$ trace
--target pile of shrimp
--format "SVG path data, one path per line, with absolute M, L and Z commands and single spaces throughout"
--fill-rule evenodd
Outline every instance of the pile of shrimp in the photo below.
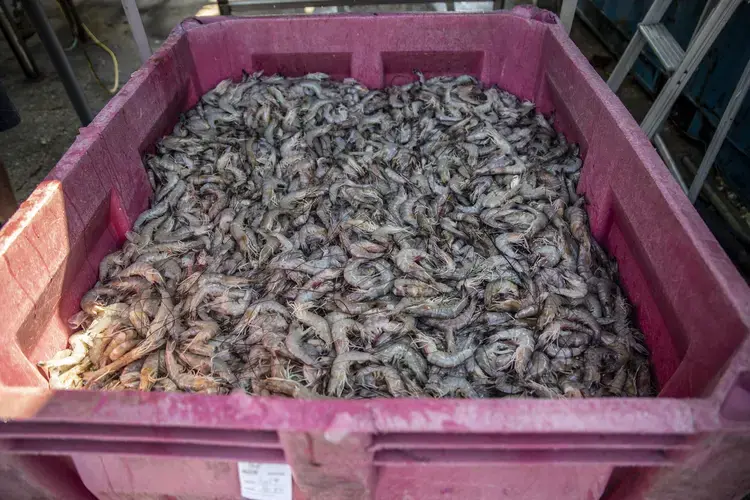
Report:
M 223 81 L 182 117 L 144 163 L 155 194 L 150 208 L 138 217 L 122 248 L 102 259 L 97 284 L 81 299 L 81 311 L 70 320 L 75 330 L 66 349 L 41 365 L 47 370 L 51 387 L 225 394 L 233 391 L 304 398 L 443 397 L 592 397 L 653 395 L 653 389 L 644 337 L 631 323 L 628 303 L 617 283 L 616 264 L 590 235 L 583 199 L 575 192 L 582 164 L 577 151 L 530 103 L 496 87 L 483 87 L 472 76 L 426 78 L 417 71 L 414 83 L 372 91 L 351 78 L 338 83 L 319 73 L 297 78 L 245 74 L 240 82 Z

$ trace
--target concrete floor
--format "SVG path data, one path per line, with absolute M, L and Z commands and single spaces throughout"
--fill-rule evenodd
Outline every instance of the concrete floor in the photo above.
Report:
M 8 170 L 11 182 L 19 201 L 27 197 L 38 183 L 43 179 L 75 139 L 80 123 L 72 108 L 61 83 L 38 37 L 33 36 L 27 40 L 27 45 L 42 75 L 39 81 L 30 81 L 26 79 L 4 39 L 0 36 L 0 78 L 21 116 L 21 125 L 0 134 L 0 153 Z M 79 6 L 80 16 L 89 29 L 116 54 L 119 64 L 119 77 L 121 86 L 141 64 L 119 0 L 84 0 Z M 158 0 L 139 3 L 147 32 L 153 48 L 157 48 L 179 21 L 196 13 L 205 2 L 193 0 Z M 66 53 L 94 114 L 104 106 L 111 96 L 96 80 L 89 67 L 84 51 L 80 46 Z M 113 64 L 109 56 L 101 49 L 88 43 L 86 47 L 95 70 L 108 88 L 114 80 Z M 71 45 L 72 37 L 66 21 L 54 0 L 43 0 L 43 5 L 62 45 L 66 47 Z
M 0 154 L 7 167 L 12 185 L 19 201 L 25 199 L 51 169 L 72 143 L 80 125 L 61 84 L 37 36 L 27 39 L 27 45 L 43 76 L 34 82 L 26 80 L 4 39 L 0 38 L 0 78 L 21 115 L 22 121 L 19 126 L 0 134 Z M 141 64 L 119 0 L 76 0 L 78 10 L 83 22 L 99 39 L 113 50 L 118 59 L 120 86 Z M 207 0 L 138 0 L 138 4 L 152 49 L 156 49 L 165 40 L 172 28 L 182 20 L 197 14 L 216 12 L 215 4 Z M 576 19 L 570 36 L 605 80 L 617 62 L 589 29 Z M 94 113 L 98 112 L 110 98 L 108 91 L 97 82 L 89 67 L 83 47 L 78 46 L 66 53 Z M 745 275 L 750 276 L 750 257 L 715 211 L 709 205 L 700 203 L 697 208 L 728 253 Z M 631 79 L 627 79 L 617 94 L 639 122 L 651 106 L 651 98 Z M 702 158 L 703 146 L 694 144 L 667 123 L 663 135 L 676 159 L 687 155 L 697 166 Z M 93 66 L 107 88 L 114 80 L 112 60 L 102 49 L 89 42 L 85 47 Z M 71 33 L 55 0 L 41 0 L 61 43 L 67 47 L 72 43 Z M 368 6 L 346 9 L 353 11 L 370 11 L 447 10 L 444 3 L 413 5 Z M 492 9 L 492 2 L 456 2 L 456 11 L 481 11 Z M 540 6 L 555 9 L 556 0 L 539 1 Z M 264 14 L 304 13 L 299 10 L 268 11 Z M 317 9 L 314 13 L 330 13 L 336 10 L 331 8 Z M 243 11 L 236 9 L 234 14 L 243 15 Z M 738 207 L 739 216 L 744 209 Z

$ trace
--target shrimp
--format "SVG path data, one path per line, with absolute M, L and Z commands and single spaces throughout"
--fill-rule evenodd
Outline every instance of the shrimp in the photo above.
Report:
M 388 293 L 393 288 L 393 275 L 389 266 L 384 261 L 367 261 L 363 259 L 356 259 L 352 264 L 347 266 L 344 270 L 344 279 L 350 284 L 358 288 L 358 290 L 349 294 L 347 297 L 351 302 L 358 302 L 375 299 Z M 362 274 L 362 268 L 366 268 L 367 275 Z
M 414 276 L 417 279 L 423 281 L 430 282 L 434 281 L 433 277 L 419 265 L 420 261 L 424 260 L 428 261 L 431 260 L 431 256 L 425 252 L 420 250 L 409 248 L 405 248 L 400 251 L 393 257 L 393 261 L 401 272 Z
M 211 371 L 212 377 L 220 386 L 229 385 L 235 388 L 239 388 L 239 380 L 232 371 L 228 364 L 224 360 L 214 357 L 211 361 Z
M 169 378 L 160 379 L 153 384 L 153 390 L 157 392 L 178 392 L 179 390 L 178 386 Z
M 351 244 L 348 248 L 349 252 L 353 257 L 371 260 L 378 259 L 382 257 L 387 249 L 385 246 L 371 242 L 365 241 L 361 241 Z
M 200 375 L 206 375 L 212 372 L 212 363 L 209 357 L 199 355 L 189 352 L 184 352 L 176 351 L 177 356 L 181 362 L 185 364 L 189 369 L 194 371 Z
M 425 354 L 428 363 L 443 368 L 453 368 L 462 364 L 473 355 L 476 349 L 470 345 L 456 353 L 450 354 L 446 352 L 438 350 L 436 343 L 433 339 L 424 334 L 417 334 L 417 342 L 422 344 L 422 348 Z
M 515 350 L 513 346 L 508 345 L 503 342 L 498 341 L 479 346 L 475 352 L 474 359 L 479 368 L 486 374 L 490 376 L 496 375 L 505 370 L 512 365 Z
M 579 308 L 574 309 L 566 309 L 561 317 L 563 317 L 569 320 L 581 323 L 590 329 L 594 341 L 598 341 L 601 335 L 601 328 L 596 318 L 589 312 Z
M 369 315 L 362 325 L 361 333 L 364 340 L 370 345 L 374 339 L 375 344 L 381 344 L 388 340 L 393 335 L 402 333 L 410 328 L 406 323 L 391 320 L 390 315 L 386 314 L 375 314 Z
M 534 379 L 538 379 L 545 375 L 549 371 L 550 367 L 550 359 L 543 353 L 539 351 L 535 351 L 532 355 L 530 363 L 527 374 L 529 378 Z
M 492 342 L 496 340 L 501 340 L 513 342 L 517 346 L 514 355 L 514 367 L 516 372 L 520 377 L 524 376 L 532 357 L 535 348 L 535 344 L 534 336 L 532 331 L 524 328 L 513 328 L 502 330 L 487 338 L 487 342 Z
M 512 377 L 506 374 L 501 374 L 496 378 L 495 385 L 497 390 L 505 394 L 519 394 L 523 392 L 523 388 L 519 385 L 516 382 Z
M 417 317 L 422 317 L 438 319 L 452 319 L 457 317 L 471 301 L 469 295 L 463 295 L 461 298 L 450 301 L 436 300 L 431 300 L 412 305 L 407 306 L 404 312 Z
M 503 233 L 496 237 L 494 241 L 495 245 L 499 251 L 508 257 L 519 260 L 526 258 L 522 254 L 516 251 L 514 247 L 521 245 L 525 245 L 526 241 L 525 235 L 521 233 Z
M 292 355 L 306 365 L 315 365 L 315 361 L 302 347 L 302 343 L 305 333 L 305 331 L 298 322 L 293 322 L 289 328 L 289 332 L 285 340 L 285 345 Z
M 102 286 L 95 286 L 82 297 L 80 304 L 81 309 L 87 314 L 91 316 L 96 316 L 104 310 L 106 303 L 102 299 L 118 296 L 118 291 L 110 287 Z
M 349 351 L 349 342 L 348 335 L 350 331 L 355 330 L 362 332 L 364 328 L 364 325 L 350 318 L 345 318 L 337 321 L 331 326 L 331 334 L 334 346 L 337 354 L 341 354 Z
M 647 360 L 643 359 L 637 362 L 636 365 L 635 383 L 638 397 L 650 397 L 654 396 L 654 387 L 653 387 L 650 369 Z
M 402 297 L 433 297 L 442 293 L 450 293 L 453 289 L 441 283 L 429 283 L 422 281 L 411 279 L 396 279 L 393 284 L 393 291 L 394 295 Z
M 140 377 L 139 390 L 144 391 L 149 391 L 158 379 L 160 367 L 163 363 L 162 356 L 160 351 L 156 351 L 151 353 L 145 358 L 140 371 Z
M 340 397 L 347 382 L 348 372 L 352 363 L 369 363 L 378 361 L 372 354 L 358 351 L 350 351 L 337 355 L 332 365 L 330 375 L 327 391 L 328 396 L 335 396 Z
M 454 334 L 470 324 L 473 318 L 476 307 L 476 301 L 471 300 L 468 306 L 459 315 L 452 319 L 425 319 L 424 322 L 428 325 L 438 329 L 444 331 L 447 349 L 449 352 L 453 352 L 455 348 Z
M 87 381 L 85 387 L 92 388 L 101 378 L 122 368 L 140 359 L 154 351 L 158 350 L 166 344 L 166 339 L 163 337 L 158 337 L 154 335 L 148 337 L 126 353 L 117 359 L 93 372 L 88 372 L 85 378 Z
M 382 244 L 389 244 L 394 236 L 402 236 L 411 234 L 411 230 L 407 228 L 391 225 L 385 225 L 378 228 L 373 232 L 371 233 L 371 237 Z
M 115 323 L 109 322 L 108 323 L 103 332 L 90 332 L 89 334 L 92 339 L 87 354 L 89 359 L 94 365 L 98 366 L 105 350 L 108 346 L 120 324 L 119 322 Z
M 137 230 L 147 222 L 162 216 L 166 213 L 169 207 L 168 203 L 164 202 L 161 202 L 150 209 L 143 212 L 136 220 L 133 225 L 134 230 Z
M 427 384 L 425 388 L 429 392 L 438 397 L 443 397 L 452 394 L 459 394 L 467 398 L 476 398 L 480 397 L 465 377 L 451 376 L 449 375 L 436 382 Z
M 601 279 L 601 278 L 596 281 L 596 292 L 605 317 L 612 317 L 613 311 L 611 296 L 611 289 L 613 285 L 611 281 L 607 279 Z
M 583 386 L 579 379 L 578 375 L 572 374 L 568 374 L 560 379 L 559 385 L 562 390 L 565 397 L 570 398 L 582 398 L 583 394 L 582 392 Z
M 196 320 L 190 323 L 191 327 L 180 334 L 180 340 L 189 340 L 188 347 L 194 343 L 204 343 L 215 337 L 220 332 L 220 327 L 218 323 L 212 320 Z
M 581 278 L 569 272 L 563 272 L 562 277 L 566 286 L 558 287 L 550 285 L 549 290 L 553 293 L 573 299 L 583 299 L 588 293 L 588 286 Z
M 606 349 L 594 347 L 590 347 L 584 354 L 584 373 L 583 382 L 585 386 L 590 387 L 595 384 L 599 384 L 601 380 L 601 370 L 602 364 L 607 353 Z
M 177 340 L 175 336 L 170 336 L 166 341 L 165 360 L 165 364 L 168 376 L 175 384 L 179 388 L 185 391 L 194 392 L 218 393 L 220 389 L 220 385 L 214 378 L 186 373 L 175 357 L 176 344 Z
M 563 321 L 553 321 L 546 326 L 538 338 L 539 343 L 544 346 L 554 342 L 557 342 L 560 336 L 569 334 L 571 332 L 567 329 L 570 325 Z
M 159 300 L 152 297 L 152 292 L 150 289 L 142 292 L 138 299 L 132 303 L 128 312 L 128 318 L 130 322 L 141 337 L 145 337 L 148 331 L 151 321 L 151 317 L 156 313 L 155 309 L 158 308 Z
M 186 373 L 181 373 L 170 377 L 177 387 L 184 391 L 211 394 L 216 394 L 220 393 L 222 388 L 219 381 L 211 377 Z
M 365 385 L 364 380 L 369 376 L 373 375 L 377 378 L 381 378 L 385 382 L 388 392 L 394 397 L 406 397 L 410 396 L 402 379 L 399 373 L 395 368 L 388 366 L 375 366 L 371 365 L 361 369 L 357 372 L 356 377 L 360 385 Z
M 587 346 L 571 347 L 564 347 L 554 343 L 547 346 L 544 350 L 545 353 L 551 357 L 556 358 L 569 358 L 578 356 L 585 351 Z
M 534 394 L 544 398 L 553 399 L 560 398 L 563 394 L 557 387 L 553 386 L 549 386 L 543 383 L 539 383 L 532 380 L 528 380 L 524 382 L 524 387 L 532 391 Z
M 382 90 L 368 89 L 349 77 L 340 81 L 321 73 L 291 78 L 259 73 L 221 81 L 180 118 L 170 133 L 143 159 L 154 196 L 120 247 L 97 263 L 98 280 L 81 298 L 81 311 L 72 318 L 70 343 L 42 366 L 48 371 L 50 387 L 193 392 L 221 394 L 236 390 L 267 396 L 368 398 L 373 397 L 532 397 L 646 395 L 653 393 L 647 346 L 618 284 L 617 264 L 591 236 L 584 197 L 577 193 L 582 164 L 578 146 L 569 143 L 532 104 L 497 88 L 485 88 L 472 76 L 428 78 L 417 71 L 413 82 Z
M 152 284 L 147 280 L 141 277 L 137 277 L 115 278 L 107 285 L 120 292 L 131 293 L 135 293 L 139 294 L 149 290 Z
M 149 264 L 141 262 L 137 262 L 132 264 L 116 275 L 119 278 L 125 278 L 133 276 L 139 276 L 145 279 L 150 283 L 155 284 L 163 284 L 164 280 L 159 272 L 154 267 Z
M 295 299 L 296 303 L 308 302 L 320 299 L 325 295 L 335 289 L 335 280 L 344 272 L 340 269 L 331 268 L 333 269 L 325 269 L 311 278 L 302 286 L 302 290 Z
M 483 318 L 485 322 L 489 326 L 500 326 L 505 325 L 511 322 L 513 318 L 510 314 L 506 313 L 487 312 L 483 314 Z
M 262 383 L 262 387 L 269 391 L 271 393 L 282 394 L 297 399 L 326 399 L 326 396 L 321 395 L 305 387 L 298 382 L 283 378 L 268 377 Z
M 55 370 L 51 370 L 49 374 L 49 380 L 50 388 L 55 389 L 76 389 L 81 387 L 83 383 L 81 376 L 92 367 L 89 359 L 85 357 L 79 364 L 61 373 Z M 63 357 L 68 353 L 65 351 L 60 351 Z
M 39 365 L 49 370 L 54 369 L 60 371 L 64 371 L 80 363 L 87 356 L 92 340 L 85 332 L 71 335 L 69 339 L 69 343 L 72 348 L 71 352 L 68 356 L 61 358 L 39 363 Z
M 301 323 L 312 328 L 312 329 L 321 340 L 329 347 L 332 345 L 333 341 L 331 334 L 331 330 L 325 319 L 309 310 L 309 303 L 294 303 L 292 306 L 292 312 L 295 318 Z
M 540 328 L 546 328 L 555 318 L 562 305 L 562 300 L 558 295 L 550 294 L 544 301 L 542 309 L 537 322 Z
M 100 356 L 98 366 L 100 367 L 111 361 L 115 361 L 111 357 L 112 353 L 122 345 L 124 344 L 128 349 L 131 347 L 131 341 L 135 339 L 136 335 L 135 331 L 131 329 L 124 330 L 121 330 L 115 333 L 110 340 Z M 116 352 L 120 353 L 121 349 Z
M 625 384 L 627 380 L 628 373 L 624 365 L 619 367 L 611 381 L 608 387 L 609 390 L 612 394 L 617 396 L 622 394 Z
M 374 352 L 374 356 L 383 363 L 398 362 L 403 362 L 406 366 L 414 375 L 420 383 L 425 383 L 427 379 L 427 372 L 428 366 L 426 360 L 414 349 L 402 342 L 396 342 L 388 345 L 381 346 Z
M 566 212 L 566 216 L 570 225 L 570 229 L 573 236 L 580 244 L 588 240 L 588 231 L 586 225 L 586 216 L 585 212 L 582 208 L 575 206 L 570 206 Z
M 114 348 L 109 352 L 109 358 L 112 362 L 118 359 L 140 343 L 139 339 L 132 338 L 122 342 Z
M 234 333 L 238 334 L 246 331 L 250 324 L 257 318 L 259 314 L 272 312 L 280 315 L 286 318 L 291 318 L 292 314 L 287 308 L 278 302 L 269 298 L 264 298 L 248 306 L 241 318 L 237 323 L 234 329 Z
M 136 389 L 139 385 L 140 381 L 140 371 L 144 362 L 144 359 L 142 359 L 132 363 L 123 369 L 120 375 L 119 380 L 122 385 L 128 388 Z
M 382 280 L 366 289 L 357 290 L 347 295 L 347 299 L 353 302 L 358 302 L 376 299 L 385 295 L 391 290 L 393 286 L 392 275 L 389 274 L 384 276 Z

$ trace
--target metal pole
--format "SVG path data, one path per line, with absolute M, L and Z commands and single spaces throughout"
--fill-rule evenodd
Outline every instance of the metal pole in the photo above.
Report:
M 18 35 L 10 20 L 10 16 L 4 1 L 0 0 L 0 31 L 2 31 L 13 53 L 27 78 L 34 79 L 38 78 L 39 73 L 34 61 L 25 45 L 23 38 Z
M 27 14 L 46 50 L 64 86 L 70 100 L 83 126 L 87 126 L 92 120 L 92 115 L 80 86 L 59 42 L 46 17 L 43 10 L 37 0 L 21 0 Z
M 135 0 L 121 0 L 122 5 L 140 56 L 141 63 L 145 63 L 152 54 L 142 21 Z
M 228 16 L 231 15 L 231 7 L 228 1 L 229 0 L 217 0 L 220 15 L 224 16 Z
M 682 176 L 676 164 L 660 134 L 656 134 L 653 140 L 655 147 L 660 154 L 665 164 L 681 188 L 683 192 L 687 193 L 688 189 L 687 185 Z
M 747 93 L 750 88 L 750 60 L 749 60 L 728 103 L 706 152 L 696 175 L 690 187 L 688 195 L 691 202 L 695 203 L 708 174 L 723 143 L 730 129 Z
M 570 34 L 573 22 L 575 15 L 578 0 L 563 0 L 562 5 L 560 9 L 560 13 L 559 17 L 562 24 L 568 34 Z
M 699 32 L 709 14 L 712 10 L 717 0 L 708 0 L 705 5 L 702 11 L 698 21 L 688 44 L 688 48 L 685 50 L 689 50 L 689 49 L 693 42 L 697 33 Z
M 74 37 L 78 39 L 79 43 L 82 43 L 88 41 L 88 36 L 83 27 L 83 24 L 73 3 L 72 0 L 59 0 L 59 4 L 69 24 L 73 29 L 74 33 Z

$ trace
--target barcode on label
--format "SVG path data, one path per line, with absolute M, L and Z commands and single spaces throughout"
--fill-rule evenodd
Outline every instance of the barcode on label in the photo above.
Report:
M 285 464 L 277 464 L 246 462 L 239 462 L 238 466 L 241 494 L 243 498 L 250 500 L 292 500 L 292 476 L 290 467 Z

